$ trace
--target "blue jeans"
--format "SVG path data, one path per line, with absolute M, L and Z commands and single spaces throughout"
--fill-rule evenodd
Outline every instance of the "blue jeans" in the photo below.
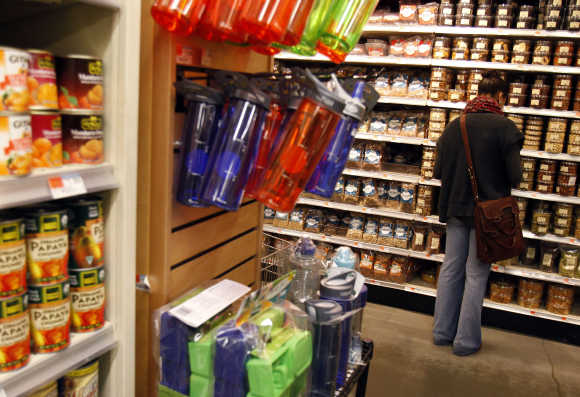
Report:
M 477 258 L 476 230 L 468 226 L 458 219 L 452 217 L 447 224 L 446 249 L 444 261 L 440 271 L 438 282 L 433 334 L 434 342 L 441 345 L 453 343 L 453 350 L 455 354 L 462 355 L 472 354 L 481 348 L 481 312 L 491 266 L 482 262 Z

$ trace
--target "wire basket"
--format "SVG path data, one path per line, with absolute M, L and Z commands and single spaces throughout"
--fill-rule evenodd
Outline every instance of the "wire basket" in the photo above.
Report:
M 290 252 L 293 242 L 267 233 L 263 233 L 263 238 L 261 258 L 261 284 L 262 286 L 275 280 L 287 273 L 289 269 L 289 258 Z

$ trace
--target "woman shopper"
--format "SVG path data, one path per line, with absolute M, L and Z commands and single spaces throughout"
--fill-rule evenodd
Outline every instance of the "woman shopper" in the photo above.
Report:
M 477 256 L 476 235 L 473 220 L 475 204 L 467 170 L 467 164 L 460 126 L 460 118 L 456 118 L 446 128 L 437 145 L 437 157 L 434 176 L 442 181 L 439 203 L 440 222 L 447 222 L 446 250 L 438 281 L 433 336 L 435 345 L 453 345 L 453 353 L 461 356 L 473 354 L 481 348 L 481 312 L 491 265 L 480 261 Z M 497 72 L 487 72 L 479 85 L 479 95 L 465 106 L 467 131 L 481 201 L 498 199 L 510 195 L 511 188 L 521 182 L 520 152 L 524 137 L 513 122 L 505 117 L 502 109 L 506 99 L 508 85 Z

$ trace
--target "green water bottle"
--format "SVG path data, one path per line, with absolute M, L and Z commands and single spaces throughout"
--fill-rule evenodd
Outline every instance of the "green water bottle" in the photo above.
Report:
M 334 9 L 335 9 L 339 2 L 335 0 L 316 0 L 309 17 L 301 39 L 300 43 L 290 48 L 292 52 L 302 55 L 308 56 L 312 56 L 316 54 L 316 45 L 321 33 Z
M 378 4 L 378 0 L 339 0 L 333 7 L 330 17 L 326 19 L 326 22 L 317 44 L 317 50 L 328 57 L 334 62 L 339 64 L 343 62 L 348 54 L 358 42 L 365 26 L 370 16 Z

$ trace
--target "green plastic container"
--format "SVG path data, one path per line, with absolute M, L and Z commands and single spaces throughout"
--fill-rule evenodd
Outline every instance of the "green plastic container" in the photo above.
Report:
M 316 54 L 316 46 L 321 33 L 327 22 L 334 8 L 338 5 L 339 1 L 333 0 L 316 0 L 309 17 L 300 42 L 299 44 L 291 48 L 291 51 L 301 55 L 311 56 Z
M 317 46 L 317 50 L 331 59 L 334 63 L 342 63 L 348 54 L 355 46 L 359 40 L 365 25 L 378 4 L 378 0 L 337 0 L 334 5 L 330 15 L 327 19 L 320 35 Z

